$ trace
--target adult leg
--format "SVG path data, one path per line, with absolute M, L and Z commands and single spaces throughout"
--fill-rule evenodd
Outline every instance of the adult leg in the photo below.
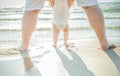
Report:
M 88 17 L 89 22 L 92 27 L 94 30 L 99 40 L 100 45 L 102 50 L 107 50 L 109 46 L 108 42 L 106 38 L 105 27 L 104 22 L 104 18 L 101 10 L 98 5 L 94 5 L 96 6 L 87 6 L 82 8 L 85 10 L 85 11 Z
M 21 50 L 21 54 L 23 57 L 24 64 L 25 68 L 26 71 L 30 70 L 33 66 L 33 62 L 32 64 L 31 59 L 29 56 L 28 49 L 30 39 L 32 34 L 35 29 L 37 19 L 39 11 L 38 10 L 35 10 L 31 11 L 26 11 L 23 16 L 22 23 L 22 43 Z M 23 56 L 26 55 L 28 56 Z
M 57 46 L 58 38 L 60 30 L 56 28 L 58 27 L 55 26 L 55 24 L 53 24 L 53 43 L 54 41 L 53 47 L 56 47 Z
M 69 32 L 68 25 L 63 29 L 64 35 L 64 44 L 67 48 L 69 46 L 68 43 Z
M 22 43 L 21 50 L 24 51 L 28 51 L 29 42 L 32 34 L 35 29 L 36 24 L 39 11 L 38 10 L 35 10 L 31 11 L 26 11 L 23 16 L 22 23 Z

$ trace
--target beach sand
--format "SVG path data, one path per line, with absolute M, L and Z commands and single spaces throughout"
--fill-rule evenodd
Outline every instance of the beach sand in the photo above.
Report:
M 0 76 L 120 76 L 120 43 L 115 44 L 117 47 L 114 49 L 109 50 L 105 51 L 98 49 L 99 45 L 97 39 L 93 38 L 91 39 L 80 39 L 70 40 L 70 47 L 66 48 L 60 42 L 58 47 L 57 48 L 53 48 L 51 44 L 51 42 L 37 42 L 37 44 L 31 46 L 30 56 L 31 56 L 34 66 L 30 71 L 26 72 L 25 73 L 23 61 L 19 53 L 19 51 L 16 51 L 15 48 L 8 48 L 0 49 Z M 42 44 L 47 44 L 45 45 L 40 45 Z

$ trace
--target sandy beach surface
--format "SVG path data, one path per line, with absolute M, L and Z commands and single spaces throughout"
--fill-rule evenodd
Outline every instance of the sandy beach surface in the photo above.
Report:
M 99 45 L 97 39 L 93 38 L 91 39 L 80 39 L 70 40 L 70 47 L 66 48 L 62 45 L 62 41 L 60 41 L 58 46 L 57 48 L 53 48 L 51 44 L 51 42 L 37 42 L 36 44 L 32 44 L 30 47 L 31 50 L 30 53 L 31 58 L 34 65 L 34 67 L 30 70 L 26 72 L 25 73 L 23 61 L 20 55 L 19 51 L 16 51 L 16 48 L 1 48 L 0 51 L 0 76 L 120 76 L 120 43 L 118 42 L 114 44 L 118 47 L 114 48 L 116 49 L 112 49 L 105 51 L 98 49 Z M 109 43 L 113 43 L 112 41 Z

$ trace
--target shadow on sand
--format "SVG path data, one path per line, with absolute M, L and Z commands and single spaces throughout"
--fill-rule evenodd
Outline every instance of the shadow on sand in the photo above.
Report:
M 67 71 L 69 74 L 69 76 L 95 76 L 86 66 L 82 59 L 76 54 L 78 53 L 75 53 L 72 49 L 71 52 L 69 48 L 69 50 L 68 49 L 65 49 L 69 51 L 68 52 L 69 52 L 72 57 L 71 61 L 66 55 L 62 53 L 61 49 L 57 48 L 56 47 L 56 51 L 60 58 L 62 62 L 64 67 Z
M 24 72 L 23 76 L 42 76 L 39 70 L 34 64 L 34 63 L 38 64 L 36 63 L 40 63 L 40 59 L 45 55 L 49 53 L 50 53 L 50 51 L 46 51 L 41 54 L 36 55 L 38 56 L 29 57 L 31 56 L 25 57 L 25 58 L 21 55 L 23 59 L 23 62 L 25 70 L 27 69 L 28 70 Z
M 113 62 L 120 73 L 120 56 L 114 51 L 116 50 L 111 49 L 106 51 L 105 52 Z
M 32 64 L 35 63 L 39 63 L 40 62 L 40 58 L 41 58 L 46 54 L 50 52 L 48 51 L 44 52 L 44 53 L 37 56 L 32 57 L 32 61 L 31 62 L 31 57 L 28 57 L 25 61 L 23 58 L 24 62 L 24 66 L 27 68 L 33 67 L 29 70 L 24 72 L 26 73 L 23 74 L 23 76 L 42 76 L 38 68 L 34 65 Z M 37 59 L 36 60 L 36 58 L 37 58 Z
M 34 66 L 31 68 L 32 69 L 26 72 L 25 73 L 23 76 L 41 76 L 41 74 L 37 67 Z

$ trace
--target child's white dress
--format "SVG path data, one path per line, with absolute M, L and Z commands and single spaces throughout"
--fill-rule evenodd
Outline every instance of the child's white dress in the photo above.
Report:
M 54 18 L 53 19 L 53 24 L 55 24 L 58 29 L 64 29 L 67 24 L 68 20 L 68 10 L 69 12 L 68 5 L 68 0 L 54 0 L 53 13 Z

